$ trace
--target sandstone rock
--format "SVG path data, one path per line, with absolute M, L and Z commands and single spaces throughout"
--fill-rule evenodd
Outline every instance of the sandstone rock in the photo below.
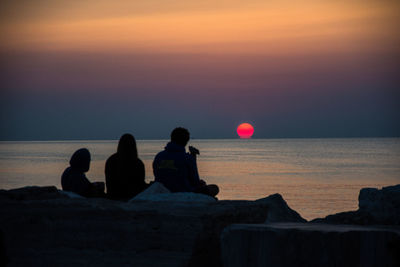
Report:
M 8 262 L 7 254 L 5 246 L 4 234 L 0 229 L 0 266 L 6 266 Z
M 176 202 L 215 202 L 216 200 L 212 197 L 201 194 L 192 193 L 188 192 L 172 193 L 160 183 L 155 182 L 147 189 L 130 200 L 129 202 L 142 201 L 150 201 L 163 202 L 167 201 Z
M 140 200 L 143 201 L 147 201 L 164 202 L 168 201 L 173 202 L 215 202 L 217 201 L 213 198 L 209 196 L 202 194 L 195 193 L 189 192 L 179 192 L 177 193 L 165 193 L 149 195 L 136 197 L 131 200 L 131 202 Z
M 268 210 L 268 215 L 266 220 L 265 223 L 278 222 L 306 222 L 306 220 L 301 217 L 298 213 L 290 208 L 280 194 L 269 195 L 268 197 L 257 200 L 257 202 L 262 202 L 266 204 L 268 204 L 269 209 Z
M 224 230 L 221 236 L 222 257 L 224 266 L 234 267 L 239 266 L 300 267 L 324 266 L 361 267 L 400 266 L 400 231 L 395 229 L 341 225 L 312 224 L 296 223 L 274 223 L 261 225 L 231 225 Z
M 313 220 L 312 222 L 321 223 L 347 224 L 370 225 L 400 225 L 400 184 L 395 186 L 385 187 L 380 190 L 373 188 L 365 188 L 360 190 L 359 199 L 359 209 L 356 211 L 344 212 Z
M 217 200 L 212 197 L 202 194 L 187 192 L 172 193 L 160 183 L 155 182 L 148 188 L 130 200 L 131 203 L 137 201 L 148 201 L 163 202 L 167 201 L 176 202 L 214 202 Z
M 39 200 L 48 199 L 60 198 L 64 198 L 68 197 L 66 196 L 61 195 L 58 189 L 54 186 L 47 186 L 43 187 L 33 186 L 28 186 L 20 188 L 16 189 L 6 190 L 1 190 L 0 193 L 0 198 L 10 199 L 17 200 Z
M 269 209 L 274 209 L 278 200 L 260 201 L 203 201 L 192 202 L 178 201 L 166 201 L 162 199 L 149 201 L 139 200 L 127 203 L 105 199 L 69 198 L 56 189 L 45 187 L 4 191 L 0 192 L 0 227 L 4 234 L 4 242 L 10 266 L 162 266 L 221 266 L 220 249 L 220 234 L 226 226 L 236 223 L 264 223 L 269 215 Z M 283 214 L 282 217 L 291 217 Z M 177 194 L 167 194 L 177 196 Z
M 83 199 L 86 198 L 76 193 L 68 191 L 60 191 L 58 192 L 62 195 L 68 196 L 66 197 L 73 198 Z
M 170 191 L 162 184 L 158 182 L 154 182 L 154 183 L 150 185 L 147 189 L 140 193 L 130 200 L 130 201 L 139 200 L 144 200 L 150 196 L 152 196 L 155 194 L 170 193 Z
M 400 225 L 400 185 L 384 187 L 380 190 L 373 188 L 365 188 L 360 191 L 359 198 L 359 208 L 360 212 L 364 212 L 369 214 L 378 222 L 393 222 L 393 224 Z

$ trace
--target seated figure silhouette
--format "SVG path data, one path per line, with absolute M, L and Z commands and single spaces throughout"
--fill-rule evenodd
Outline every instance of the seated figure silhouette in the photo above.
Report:
M 89 151 L 85 148 L 78 149 L 80 150 L 75 151 L 70 160 L 70 167 L 66 168 L 62 175 L 61 182 L 63 191 L 70 191 L 78 194 L 85 197 L 105 197 L 104 188 L 104 182 L 99 182 L 91 183 L 87 178 L 85 174 L 89 169 L 90 167 L 91 156 Z
M 117 152 L 109 157 L 106 162 L 105 170 L 107 193 L 108 197 L 112 199 L 126 201 L 130 199 L 147 188 L 148 185 L 145 182 L 145 170 L 143 162 L 138 157 L 136 142 L 134 137 L 130 134 L 124 134 L 119 141 Z
M 156 182 L 160 182 L 161 183 L 172 192 L 192 192 L 205 194 L 214 197 L 218 194 L 219 190 L 218 185 L 208 185 L 202 180 L 200 180 L 197 167 L 196 157 L 200 151 L 193 147 L 189 146 L 190 153 L 186 153 L 185 147 L 190 139 L 190 134 L 187 129 L 179 127 L 174 129 L 171 134 L 171 141 L 166 145 L 165 150 L 158 153 L 153 162 L 153 170 Z

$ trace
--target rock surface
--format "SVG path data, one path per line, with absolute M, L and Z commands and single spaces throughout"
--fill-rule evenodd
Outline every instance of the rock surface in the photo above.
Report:
M 280 194 L 274 194 L 262 199 L 256 200 L 258 202 L 267 204 L 269 206 L 267 219 L 266 219 L 265 223 L 278 222 L 306 222 L 306 220 L 301 217 L 298 213 L 290 208 Z
M 224 266 L 234 267 L 239 266 L 300 267 L 326 266 L 361 267 L 400 266 L 400 231 L 395 229 L 342 225 L 311 224 L 297 223 L 275 223 L 259 225 L 230 225 L 223 232 L 221 238 L 222 255 Z
M 140 193 L 130 200 L 130 202 L 133 201 L 143 199 L 141 200 L 145 200 L 148 197 L 157 194 L 172 193 L 162 184 L 158 182 L 154 182 L 154 183 L 150 185 L 147 189 Z
M 153 201 L 137 200 L 126 203 L 102 199 L 71 198 L 54 187 L 31 187 L 0 192 L 0 238 L 2 231 L 5 250 L 10 266 L 181 266 L 221 266 L 220 247 L 220 234 L 226 226 L 236 223 L 262 223 L 268 220 L 268 216 L 274 216 L 273 220 L 292 218 L 293 214 L 272 212 L 268 211 L 283 204 L 276 195 L 267 201 L 217 201 L 207 202 Z M 299 221 L 305 220 L 298 216 Z
M 8 190 L 0 190 L 0 200 L 4 199 L 21 201 L 22 200 L 42 200 L 60 198 L 68 198 L 68 195 L 65 194 L 65 192 L 59 191 L 56 187 L 52 186 L 46 186 L 42 187 L 36 186 L 30 186 L 26 187 Z M 72 192 L 67 192 L 70 193 Z
M 375 188 L 365 188 L 360 190 L 359 199 L 359 209 L 356 211 L 344 212 L 331 215 L 321 219 L 316 219 L 311 222 L 320 223 L 343 224 L 373 225 L 400 225 L 400 185 L 396 185 L 394 186 L 384 187 L 380 190 Z
M 130 200 L 129 202 L 134 202 L 139 200 L 144 201 L 158 201 L 187 202 L 216 202 L 215 198 L 202 194 L 187 192 L 172 193 L 160 183 L 155 182 L 148 188 Z
M 384 187 L 380 190 L 373 188 L 365 188 L 360 191 L 359 198 L 359 210 L 362 212 L 369 213 L 375 221 L 390 222 L 400 226 L 400 185 Z

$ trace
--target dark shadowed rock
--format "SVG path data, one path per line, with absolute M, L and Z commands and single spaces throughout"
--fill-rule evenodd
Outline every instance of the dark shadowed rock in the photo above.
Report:
M 306 222 L 306 220 L 301 217 L 297 212 L 293 210 L 288 206 L 286 202 L 280 194 L 274 194 L 265 198 L 259 199 L 255 201 L 260 202 L 267 204 L 269 206 L 267 219 L 266 219 L 265 223 L 278 222 Z
M 290 267 L 294 266 L 301 267 L 332 267 L 336 266 L 347 267 L 377 267 L 384 266 L 391 267 L 400 266 L 400 231 L 395 229 L 342 225 L 311 224 L 295 223 L 274 223 L 259 225 L 231 225 L 224 230 L 221 236 L 222 255 L 224 266 L 234 267 L 249 266 Z
M 367 188 L 361 189 L 359 196 L 359 212 L 367 213 L 371 215 L 375 221 L 384 223 L 389 222 L 392 224 L 400 225 L 400 185 L 384 187 L 380 190 L 373 188 Z
M 343 212 L 328 216 L 322 219 L 316 219 L 311 222 L 320 223 L 345 224 L 372 225 L 400 225 L 400 184 L 395 186 L 384 187 L 380 190 L 373 188 L 365 188 L 360 190 L 359 199 L 359 208 L 357 211 Z
M 54 186 L 47 186 L 43 187 L 35 186 L 27 186 L 29 187 L 17 188 L 19 189 L 4 190 L 0 190 L 0 199 L 4 198 L 16 200 L 39 200 L 59 198 L 67 198 L 67 196 L 62 195 L 58 189 Z
M 6 265 L 8 262 L 7 254 L 5 244 L 4 234 L 3 231 L 0 230 L 0 266 L 6 266 Z
M 150 201 L 163 202 L 167 201 L 176 202 L 216 202 L 216 199 L 210 196 L 203 194 L 188 192 L 184 192 L 172 193 L 159 182 L 154 182 L 151 186 L 130 200 L 129 202 L 144 201 Z
M 273 220 L 285 218 L 294 219 L 293 214 L 290 210 L 280 213 L 275 209 L 283 205 L 281 197 L 273 197 L 258 201 L 181 201 L 137 200 L 126 203 L 102 199 L 71 198 L 52 187 L 34 187 L 0 192 L 0 222 L 10 266 L 181 266 L 221 266 L 220 249 L 220 234 L 225 227 L 234 223 L 264 223 L 271 215 Z M 304 220 L 299 216 L 299 222 Z
M 171 193 L 163 184 L 158 182 L 154 182 L 146 189 L 131 199 L 130 202 L 137 200 L 146 200 L 151 197 L 158 194 L 162 194 Z

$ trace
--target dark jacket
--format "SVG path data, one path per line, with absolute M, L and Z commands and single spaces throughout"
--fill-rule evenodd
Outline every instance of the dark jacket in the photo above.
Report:
M 153 162 L 153 170 L 156 182 L 160 182 L 161 183 L 172 192 L 194 192 L 198 186 L 200 181 L 198 173 L 196 160 L 193 156 L 186 152 L 184 146 L 169 142 L 165 148 L 165 150 L 158 153 Z
M 130 199 L 145 189 L 147 185 L 145 182 L 145 170 L 143 162 L 139 159 L 134 157 L 126 157 L 120 153 L 116 153 L 110 156 L 106 162 L 105 171 L 107 191 L 108 198 L 119 200 L 128 200 Z
M 84 148 L 76 151 L 72 156 L 70 160 L 70 167 L 66 168 L 63 174 L 61 179 L 62 189 L 66 191 L 70 191 L 86 197 L 89 196 L 92 184 L 90 182 L 86 177 L 84 173 L 88 171 L 90 166 L 90 161 L 91 159 L 89 151 Z

